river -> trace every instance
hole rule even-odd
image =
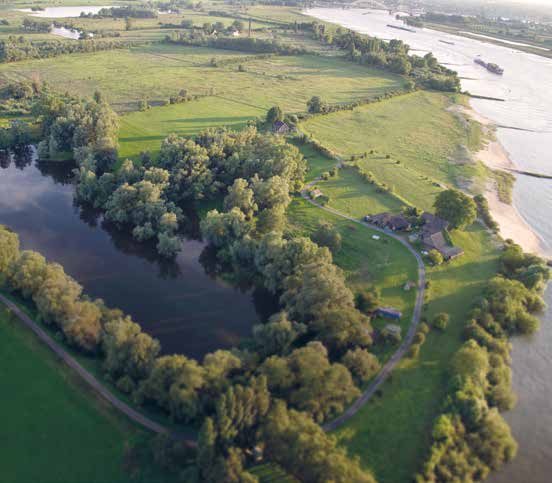
[[[204,253],[205,244],[197,240],[185,240],[176,261],[168,261],[159,257],[153,247],[135,242],[131,237],[104,222],[99,214],[80,209],[74,205],[71,169],[66,163],[39,163],[30,156],[21,156],[14,160],[4,157],[0,161],[0,222],[14,230],[20,237],[22,248],[37,250],[49,260],[59,262],[71,276],[83,285],[86,294],[104,299],[109,306],[120,308],[127,313],[149,333],[160,340],[164,353],[183,353],[191,357],[200,358],[206,353],[221,348],[229,348],[236,345],[241,337],[251,335],[251,326],[263,317],[259,314],[270,305],[262,295],[240,290],[224,282],[210,272],[209,257]]]
[[[333,22],[357,31],[384,39],[399,38],[407,43],[421,55],[431,50],[439,61],[458,71],[464,88],[474,94],[502,98],[505,102],[472,99],[472,108],[498,125],[497,137],[518,169],[552,175],[552,60],[507,47],[499,46],[477,40],[426,29],[415,28],[416,33],[389,28],[388,24],[402,26],[402,22],[397,21],[384,10],[311,9],[306,12],[316,18]],[[531,338],[514,338],[512,351],[513,387],[518,396],[518,403],[515,409],[505,415],[520,446],[517,459],[490,477],[491,483],[549,483],[552,478],[552,382],[549,376],[552,367],[552,285],[544,295],[549,307],[542,317],[541,331]],[[552,256],[552,181],[518,175],[514,190],[514,205],[541,239],[545,255]],[[505,71],[503,76],[494,75],[472,62],[479,55],[484,61],[498,63]]]

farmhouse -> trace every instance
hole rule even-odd
[[[411,225],[409,221],[402,215],[394,215],[390,213],[383,213],[365,218],[367,219],[365,220],[382,228],[388,228],[394,231],[406,231],[411,229]]]
[[[436,224],[431,226],[432,229],[426,229],[426,225],[422,228],[422,232],[420,236],[420,240],[425,250],[436,250],[442,255],[445,260],[451,260],[456,258],[464,253],[462,249],[460,248],[448,245],[442,231],[432,231],[437,227],[442,225]]]
[[[450,223],[439,217],[428,212],[424,212],[421,217],[424,223],[422,227],[422,231],[431,234],[437,233],[442,231],[448,229]]]
[[[284,135],[289,133],[291,129],[290,128],[285,122],[281,121],[275,121],[273,125],[273,131],[275,134]]]

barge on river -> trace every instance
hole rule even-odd
[[[499,75],[503,75],[504,71],[501,67],[494,63],[487,63],[480,58],[475,58],[474,61],[477,64],[485,68],[489,71],[495,74]]]

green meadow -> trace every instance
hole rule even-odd
[[[214,94],[264,110],[279,104],[286,112],[300,112],[306,110],[306,101],[315,95],[319,95],[331,103],[339,103],[378,95],[402,87],[403,81],[400,77],[363,67],[335,57],[303,56],[289,56],[264,59],[252,59],[252,55],[232,51],[164,44],[151,44],[124,49],[35,60],[0,65],[0,78],[7,80],[31,79],[37,76],[57,89],[66,91],[89,98],[95,90],[100,90],[119,113],[137,110],[139,101],[146,98],[152,105],[162,105],[185,88],[190,95],[206,96]],[[211,60],[235,59],[235,63],[218,67],[211,66]],[[241,116],[241,109],[238,105],[235,109],[236,116]],[[238,67],[241,62],[245,68],[245,72],[239,72]]]
[[[0,402],[0,410],[4,416],[1,440],[3,452],[0,456],[1,480],[9,483],[42,482],[128,482],[129,477],[123,467],[124,444],[140,432],[88,389],[85,384],[67,368],[2,306],[0,310],[0,352],[2,356],[2,368],[0,372],[0,382],[3,396]]]
[[[351,454],[359,456],[364,465],[373,471],[378,481],[391,483],[410,481],[429,450],[432,426],[446,395],[448,363],[462,343],[462,333],[470,308],[488,281],[498,270],[498,242],[477,223],[463,232],[457,231],[451,233],[453,243],[463,248],[466,254],[439,267],[427,267],[428,286],[422,318],[430,323],[436,313],[447,312],[450,316],[449,326],[443,333],[431,331],[417,359],[405,358],[373,399],[335,433]],[[441,188],[433,185],[439,180],[452,183],[456,168],[454,159],[447,157],[447,153],[454,153],[458,142],[469,144],[472,134],[444,109],[450,102],[446,95],[422,92],[412,95],[400,97],[348,112],[314,118],[301,126],[329,147],[342,155],[349,156],[373,149],[378,153],[356,162],[375,175],[377,179],[393,186],[396,193],[424,208],[431,209],[434,196]],[[376,285],[387,287],[382,290],[384,304],[404,308],[412,294],[401,291],[406,278],[394,278],[392,267],[397,266],[404,273],[411,273],[409,280],[415,280],[415,260],[401,246],[375,244],[380,249],[370,246],[370,231],[361,229],[367,239],[356,239],[350,247],[344,242],[343,254],[338,254],[335,261],[344,266],[341,256],[354,261],[351,267],[370,266],[366,272],[359,267],[355,272],[361,280],[375,280]],[[362,180],[356,171],[347,165],[334,177],[316,184],[330,198],[329,206],[358,219],[369,213],[400,210],[400,200],[390,193],[378,192],[373,185]],[[413,116],[417,108],[436,113],[434,117],[420,116],[417,123],[396,115],[399,102],[404,102],[405,116]],[[416,173],[408,183],[395,174],[401,172]],[[406,314],[402,320],[403,333],[411,321]],[[290,217],[294,221],[298,209],[294,203]],[[430,129],[435,129],[435,144],[430,141]],[[319,210],[312,215],[326,219],[326,214]],[[307,227],[307,215],[303,214],[300,222]],[[417,132],[423,142],[411,135],[411,131]],[[360,253],[361,248],[369,248],[368,253]],[[386,159],[387,152],[392,154],[392,160]],[[386,293],[395,295],[386,299]],[[387,171],[381,165],[390,166]],[[332,125],[341,127],[338,131]]]
[[[363,170],[372,173],[379,182],[387,184],[396,194],[421,208],[430,209],[436,196],[444,185],[465,184],[479,169],[476,164],[460,155],[466,149],[475,150],[481,141],[476,123],[463,120],[449,108],[455,100],[454,96],[434,92],[421,91],[404,96],[396,97],[386,101],[357,108],[353,111],[344,111],[314,118],[302,124],[302,129],[348,160],[352,155],[365,157],[357,161]]]

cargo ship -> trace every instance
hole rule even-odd
[[[485,68],[489,71],[495,74],[499,75],[503,75],[504,71],[501,67],[496,64],[492,63],[487,63],[483,61],[483,60],[479,58],[475,58],[474,61],[477,64]]]

